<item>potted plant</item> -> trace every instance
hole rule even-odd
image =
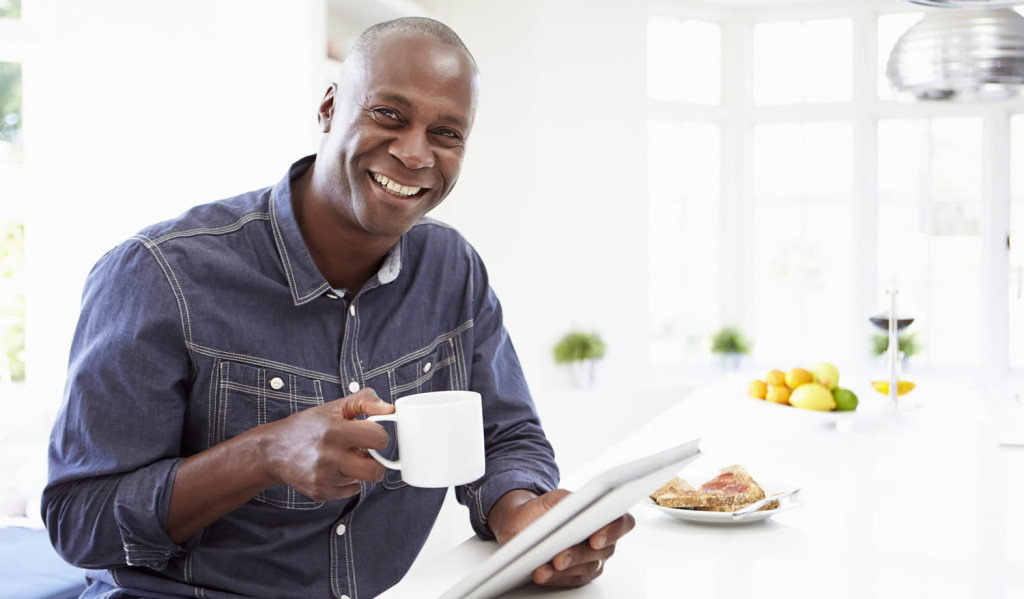
[[[741,357],[750,353],[752,345],[739,328],[731,325],[723,327],[713,334],[711,344],[711,352],[722,356],[723,361],[728,369],[734,369],[738,368]]]
[[[588,386],[593,383],[595,370],[595,363],[605,355],[605,345],[598,333],[592,333],[580,331],[569,331],[556,344],[553,351],[556,364],[567,365],[572,368],[574,378],[578,386]]]
[[[899,359],[904,368],[906,365],[906,361],[910,356],[919,354],[922,348],[920,343],[917,338],[916,333],[902,333],[897,335],[897,346],[899,353]],[[888,350],[889,342],[888,335],[880,334],[873,334],[871,341],[872,346],[871,349],[873,356],[884,356]]]

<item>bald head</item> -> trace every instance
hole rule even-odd
[[[386,34],[395,32],[399,33],[418,34],[431,37],[466,53],[472,60],[472,55],[461,39],[450,27],[436,20],[424,17],[404,17],[376,24],[366,29],[356,40],[352,52],[352,57],[365,56],[373,53],[380,38]]]

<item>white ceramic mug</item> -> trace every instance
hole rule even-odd
[[[447,487],[469,483],[484,475],[485,463],[481,396],[478,392],[452,390],[409,395],[396,400],[394,414],[369,416],[368,421],[395,421],[399,460],[391,460],[383,457],[374,449],[367,450],[373,457],[388,468],[401,471],[403,480],[410,485],[420,487]]]

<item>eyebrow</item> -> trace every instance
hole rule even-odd
[[[378,92],[371,95],[373,98],[380,99],[399,105],[404,108],[409,109],[414,108],[413,104],[409,99],[402,95],[390,92]],[[468,124],[465,120],[455,115],[442,114],[437,118],[441,122],[448,123],[463,128],[467,128]]]

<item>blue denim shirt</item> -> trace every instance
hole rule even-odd
[[[92,585],[83,597],[374,597],[404,576],[431,530],[447,490],[408,487],[398,471],[388,470],[382,483],[364,483],[358,497],[319,504],[284,485],[269,488],[183,544],[175,544],[164,531],[172,483],[182,459],[252,428],[369,386],[386,402],[416,392],[468,388],[482,393],[486,434],[486,475],[455,490],[479,536],[491,538],[486,515],[500,496],[516,487],[543,493],[557,486],[558,472],[481,259],[454,229],[427,218],[417,224],[394,246],[379,271],[353,299],[333,292],[312,261],[293,214],[290,180],[312,164],[311,156],[296,163],[278,185],[194,208],[175,219],[146,229],[100,258],[86,283],[81,315],[72,345],[64,403],[54,426],[42,512],[55,547],[67,561],[90,570]],[[396,456],[393,438],[384,456]]]

